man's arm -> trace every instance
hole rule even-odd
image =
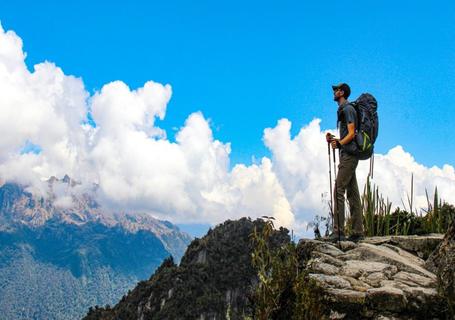
[[[353,140],[355,135],[355,124],[353,123],[349,123],[348,126],[348,134],[342,139],[332,139],[331,142],[332,148],[336,149],[343,145],[347,144]]]
[[[348,123],[347,129],[348,127],[348,133],[343,139],[339,141],[340,145],[344,145],[352,141],[355,135],[355,124],[353,123]]]

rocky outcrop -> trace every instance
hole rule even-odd
[[[308,277],[313,280],[316,285],[323,290],[323,300],[326,305],[326,314],[329,319],[445,319],[447,307],[444,297],[437,292],[437,275],[426,268],[425,260],[420,257],[427,257],[443,239],[442,235],[423,236],[375,237],[356,243],[345,241],[339,246],[324,242],[313,240],[301,240],[297,248],[299,257],[308,272]],[[449,266],[446,261],[442,261],[442,265]]]
[[[443,241],[442,242],[429,258],[426,263],[426,268],[436,274],[438,278],[438,286],[440,293],[446,297],[452,315],[455,319],[455,220],[454,222],[448,231]]]
[[[293,319],[312,320],[339,319],[350,320],[367,319],[374,320],[449,319],[447,301],[438,290],[438,276],[433,269],[429,269],[425,260],[436,247],[441,248],[448,238],[441,235],[372,237],[357,243],[342,241],[339,246],[327,242],[303,239],[297,244],[289,243],[289,237],[286,230],[275,231],[267,257],[280,257],[272,264],[274,269],[269,269],[258,278],[258,271],[253,268],[251,261],[252,246],[251,233],[255,226],[260,227],[265,222],[242,219],[238,221],[228,221],[212,230],[205,237],[192,241],[179,266],[167,260],[149,280],[140,283],[113,308],[91,309],[84,320],[107,319],[243,319],[264,316],[268,319]],[[273,311],[259,312],[262,307],[274,303]],[[452,265],[447,265],[448,259],[439,262],[450,270]]]
[[[190,244],[178,267],[172,260],[166,260],[151,277],[148,281],[142,281],[113,308],[92,308],[84,319],[89,320],[101,319],[105,320],[154,319],[182,320],[199,319],[221,319],[244,320],[246,315],[251,315],[252,299],[257,282],[257,272],[254,268],[251,261],[251,254],[253,250],[251,235],[254,229],[261,230],[265,223],[261,220],[252,221],[246,217],[236,221],[227,221],[210,231],[201,239],[196,239]],[[269,242],[272,248],[291,242],[287,230],[282,229],[273,232]]]

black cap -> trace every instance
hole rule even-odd
[[[344,91],[344,97],[347,98],[350,96],[351,90],[348,84],[344,83],[341,83],[337,85],[332,85],[332,89],[335,91],[336,89],[340,89],[340,90]]]

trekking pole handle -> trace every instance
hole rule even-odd
[[[336,136],[328,132],[326,135],[326,141],[329,143],[333,142],[332,141],[335,137]]]

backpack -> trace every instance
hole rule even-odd
[[[370,158],[374,151],[374,144],[377,138],[379,125],[377,110],[377,101],[370,93],[363,93],[353,102],[350,103],[355,109],[357,113],[357,118],[356,133],[354,139],[358,148],[356,155],[360,160],[365,160]]]

